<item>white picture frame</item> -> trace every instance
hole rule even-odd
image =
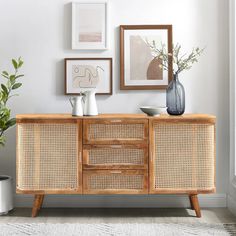
[[[72,2],[72,49],[87,50],[108,50],[108,0],[95,0],[93,1],[86,1]]]

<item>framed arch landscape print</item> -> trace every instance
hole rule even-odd
[[[151,44],[154,40],[157,47],[163,44],[167,45],[168,53],[172,53],[172,25],[121,25],[120,28],[120,90],[147,90],[166,89],[168,85],[172,78],[172,59],[169,55],[168,67],[168,71],[164,70],[160,67],[161,63],[160,59],[154,58],[149,42]]]

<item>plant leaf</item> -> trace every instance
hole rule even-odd
[[[1,87],[3,91],[7,94],[8,94],[8,90],[6,86],[3,84],[1,84]]]
[[[13,83],[15,80],[15,75],[11,75],[10,78],[11,83]]]
[[[17,83],[13,85],[12,88],[12,89],[16,89],[20,87],[22,84],[23,83]]]
[[[4,74],[3,74],[1,74],[2,76],[8,79],[10,78],[6,75]]]
[[[18,67],[18,65],[15,59],[12,59],[12,63],[15,69],[19,68]]]
[[[5,145],[5,141],[6,141],[4,136],[0,136],[0,145],[3,146]]]
[[[20,68],[23,64],[24,62],[20,59],[19,58],[18,68]]]
[[[18,75],[15,77],[16,79],[24,76],[24,74],[20,74],[22,75]]]
[[[3,71],[2,74],[3,75],[9,76],[7,75],[9,75],[7,71]]]
[[[6,129],[7,129],[12,126],[16,124],[16,119],[14,118],[11,119],[6,122]]]

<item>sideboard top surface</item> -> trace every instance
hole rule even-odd
[[[194,121],[200,120],[204,121],[209,120],[207,121],[215,122],[215,116],[206,114],[186,114],[179,116],[172,116],[165,114],[161,114],[163,115],[153,117],[145,115],[146,114],[122,114],[118,113],[116,114],[100,114],[96,116],[87,116],[77,117],[73,116],[70,114],[20,114],[16,115],[17,122],[23,121],[26,120],[45,120],[43,119],[50,120],[75,120],[73,121],[84,119],[147,119],[152,120],[171,121]]]

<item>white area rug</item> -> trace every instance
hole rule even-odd
[[[137,224],[139,223],[131,224],[77,224],[57,224],[35,223],[31,224],[23,223],[14,224],[11,223],[7,224],[0,224],[0,236],[14,236],[23,235],[44,236],[88,236],[199,236],[227,236],[236,235],[236,224],[205,224],[201,223],[197,224],[164,224],[166,223],[160,224],[153,223],[147,224]]]

